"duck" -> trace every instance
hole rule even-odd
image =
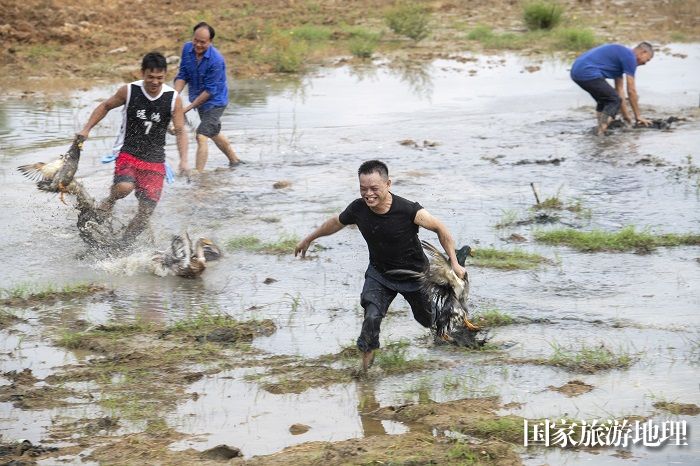
[[[37,187],[41,190],[52,192],[60,192],[60,201],[66,204],[63,198],[64,193],[71,192],[71,184],[76,173],[85,137],[81,135],[76,135],[70,147],[66,153],[61,155],[56,159],[48,163],[40,162],[19,166],[18,169],[23,175],[32,180],[37,181]]]
[[[200,276],[206,268],[207,262],[216,260],[221,257],[222,253],[219,247],[214,244],[211,240],[201,237],[193,244],[188,234],[185,233],[181,235],[174,235],[171,241],[170,252],[160,251],[156,252],[152,258],[152,262],[155,274],[161,276],[173,275],[188,278],[195,278]]]
[[[470,289],[469,279],[466,270],[463,278],[458,277],[454,271],[447,257],[429,242],[422,240],[421,245],[428,254],[430,261],[429,268],[423,272],[419,272],[404,270],[396,270],[388,272],[393,275],[401,275],[419,279],[422,288],[429,296],[435,312],[433,323],[433,327],[438,337],[445,341],[451,341],[450,333],[458,325],[462,325],[472,332],[481,331],[480,327],[470,322],[467,302]],[[459,263],[463,265],[467,257],[473,252],[470,246],[465,246],[456,251]]]
[[[459,278],[452,268],[449,259],[434,246],[426,241],[421,241],[423,247],[430,256],[430,268],[422,274],[421,279],[424,289],[430,297],[435,306],[435,315],[434,324],[437,336],[446,341],[451,341],[450,333],[456,324],[462,324],[472,332],[480,331],[480,327],[470,322],[468,315],[468,307],[467,303],[470,289],[469,277],[465,269],[464,278]],[[459,259],[466,260],[467,255],[471,255],[471,249],[468,245],[460,249]]]

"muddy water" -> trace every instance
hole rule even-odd
[[[234,82],[236,100],[224,116],[223,127],[246,164],[233,171],[224,168],[224,157],[212,146],[207,174],[167,186],[142,252],[118,261],[91,256],[76,234],[76,211],[35,188],[14,170],[18,164],[49,160],[65,149],[97,101],[114,90],[102,87],[48,101],[40,97],[0,102],[0,203],[2,227],[0,284],[5,287],[98,281],[111,286],[117,295],[109,301],[26,311],[27,324],[3,333],[0,371],[32,368],[39,378],[81,356],[53,348],[38,324],[43,312],[93,322],[138,318],[166,322],[205,307],[241,318],[275,318],[279,331],[253,344],[272,353],[312,356],[335,352],[355,339],[362,319],[358,301],[366,260],[363,239],[352,228],[318,242],[326,247],[305,260],[232,251],[197,281],[153,277],[146,269],[148,250],[166,247],[170,235],[186,228],[194,235],[204,234],[222,243],[235,236],[254,235],[266,241],[305,234],[357,196],[356,167],[367,158],[380,158],[389,164],[396,194],[418,201],[447,224],[459,243],[484,247],[511,248],[503,239],[516,232],[530,239],[535,227],[493,228],[507,216],[526,216],[533,199],[529,184],[536,183],[542,196],[581,201],[591,216],[566,216],[566,222],[586,228],[614,229],[631,224],[658,232],[697,233],[700,226],[698,177],[677,176],[690,155],[698,163],[700,45],[676,45],[670,49],[688,58],[662,53],[637,73],[644,116],[682,115],[694,118],[668,131],[620,131],[602,139],[593,136],[592,99],[569,81],[566,63],[510,55],[469,57],[472,61],[439,60],[424,66],[378,63],[376,67],[348,66],[322,69],[300,79]],[[630,370],[578,376],[547,367],[482,363],[480,355],[466,357],[425,343],[425,332],[412,321],[405,301],[396,300],[381,330],[385,340],[411,339],[413,354],[445,359],[445,370],[306,391],[300,395],[270,395],[244,380],[243,370],[208,377],[188,388],[200,396],[168,414],[168,423],[193,438],[173,445],[173,449],[231,443],[251,457],[310,440],[337,440],[376,433],[401,433],[406,426],[375,423],[363,415],[367,403],[381,406],[430,398],[438,401],[494,394],[523,405],[509,412],[533,418],[570,416],[588,419],[632,415],[655,415],[658,420],[673,418],[650,406],[657,399],[700,404],[697,381],[700,326],[700,248],[661,249],[650,254],[586,254],[528,242],[518,247],[550,257],[555,264],[533,271],[500,271],[470,268],[474,309],[494,308],[518,317],[549,319],[548,323],[512,326],[492,331],[493,341],[507,346],[509,357],[549,356],[553,344],[575,347],[602,344],[640,357]],[[101,165],[98,159],[110,149],[120,118],[113,112],[93,133],[85,148],[78,175],[94,196],[106,195],[113,167]],[[25,412],[0,403],[0,434],[40,441],[55,412]],[[692,464],[698,459],[698,417],[679,417],[690,423],[691,446],[632,450],[641,464]],[[609,450],[595,456],[550,450],[530,451],[522,458],[534,464],[624,463]],[[546,389],[577,377],[596,387],[592,392],[572,399]],[[136,204],[132,198],[119,202],[116,216],[126,221]],[[297,422],[312,427],[306,434],[292,435],[287,428]],[[552,158],[564,159],[559,165],[527,163]],[[290,180],[291,188],[273,189],[273,182]],[[169,139],[168,155],[175,166],[174,141]],[[651,156],[662,166],[636,163]],[[462,381],[456,390],[445,382],[456,377]],[[435,242],[434,235],[421,232],[421,237]],[[541,66],[535,73],[524,69],[529,65]],[[416,146],[398,142],[412,138]]]

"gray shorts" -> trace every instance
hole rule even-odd
[[[196,132],[210,138],[218,135],[221,129],[221,118],[226,107],[215,107],[205,110],[197,110],[200,118],[200,123]]]

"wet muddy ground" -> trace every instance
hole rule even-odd
[[[40,464],[133,463],[141,454],[168,464],[189,464],[204,451],[221,444],[239,448],[244,459],[266,464],[431,460],[440,463],[478,461],[497,464],[625,464],[630,456],[639,464],[696,464],[698,457],[698,366],[700,362],[700,249],[696,246],[659,248],[647,253],[586,253],[534,241],[535,231],[563,226],[615,231],[631,224],[658,233],[698,233],[700,222],[698,45],[673,45],[638,72],[638,87],[645,117],[686,117],[665,130],[620,129],[601,139],[593,136],[593,100],[569,81],[566,63],[508,55],[441,59],[420,67],[377,62],[372,66],[323,68],[302,78],[234,82],[235,101],[224,116],[224,129],[246,164],[230,171],[212,145],[207,174],[167,185],[142,250],[118,260],[89,252],[77,235],[75,210],[36,188],[14,170],[17,165],[50,159],[65,150],[94,105],[114,88],[98,88],[49,100],[7,100],[0,103],[0,210],[2,217],[2,307],[0,433],[5,443],[27,438],[35,446],[60,448],[40,455]],[[247,236],[268,244],[301,237],[357,197],[356,167],[368,158],[380,158],[389,164],[396,194],[416,200],[448,225],[460,245],[538,253],[548,260],[532,270],[505,270],[469,265],[474,313],[495,309],[514,318],[513,324],[491,328],[488,351],[474,352],[436,344],[411,317],[406,302],[396,299],[381,331],[388,358],[364,379],[355,378],[356,356],[349,350],[362,322],[359,297],[366,261],[364,241],[355,229],[321,239],[308,260],[240,248]],[[684,447],[580,450],[523,447],[512,435],[526,418],[686,420],[689,445]],[[147,266],[151,250],[166,248],[170,235],[186,229],[230,248],[199,280],[152,276]],[[99,164],[117,131],[120,116],[112,113],[95,131],[85,146],[78,176],[94,197],[105,195],[113,167]],[[590,373],[540,363],[562,349],[602,348],[628,358],[629,366]],[[517,222],[533,216],[532,182],[542,198],[556,197],[581,209],[555,211],[559,223]],[[10,294],[94,282],[90,292],[23,302]],[[264,325],[243,339],[219,329],[239,325],[202,319],[202,312]],[[116,216],[125,221],[136,204],[132,198],[119,202]],[[469,423],[475,419],[507,426],[500,431]],[[169,141],[168,154],[175,166],[174,140]],[[444,435],[452,429],[469,438]]]

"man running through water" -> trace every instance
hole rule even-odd
[[[84,127],[78,134],[86,138],[91,130],[113,109],[123,106],[123,120],[117,145],[120,149],[115,165],[113,184],[107,197],[99,203],[97,211],[102,219],[109,217],[116,201],[125,197],[133,191],[138,201],[138,211],[127,226],[116,246],[123,249],[131,246],[140,233],[146,228],[148,221],[160,199],[165,173],[165,137],[169,122],[173,122],[180,162],[179,167],[180,173],[188,172],[187,135],[184,129],[184,115],[182,102],[178,92],[164,83],[167,71],[166,57],[157,52],[150,52],[143,57],[141,68],[143,79],[120,87],[115,94],[98,105],[93,111]]]

